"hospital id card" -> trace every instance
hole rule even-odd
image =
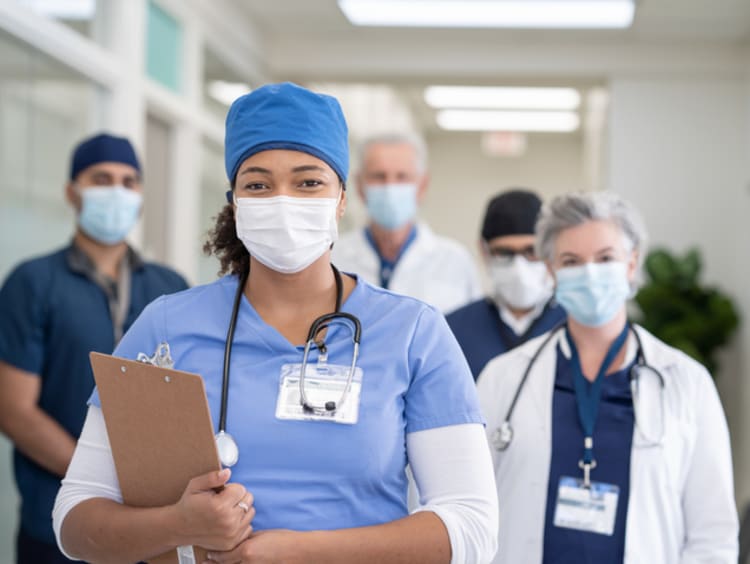
[[[304,387],[307,400],[311,405],[322,406],[329,402],[336,402],[338,408],[332,413],[319,414],[306,411],[301,404],[300,382],[301,364],[285,364],[281,369],[279,393],[277,398],[276,415],[277,419],[300,420],[329,421],[344,424],[357,424],[358,418],[363,371],[358,366],[354,371],[349,391],[345,392],[351,366],[346,366],[329,364],[319,367],[315,364],[307,364],[304,382]]]
[[[590,488],[584,487],[583,480],[571,477],[562,476],[560,480],[554,518],[554,526],[568,528],[612,536],[614,529],[619,493],[619,487],[611,484],[592,482]]]

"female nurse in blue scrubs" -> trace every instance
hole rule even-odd
[[[330,250],[337,238],[337,224],[345,209],[348,150],[346,122],[336,99],[287,83],[265,86],[237,100],[228,113],[225,148],[231,202],[220,214],[207,247],[219,257],[225,276],[210,284],[158,299],[146,309],[114,353],[127,358],[154,351],[161,342],[168,342],[176,369],[202,374],[215,424],[220,418],[225,341],[236,295],[239,301],[231,358],[225,431],[235,438],[240,457],[231,470],[196,477],[175,505],[146,509],[122,505],[97,394],[92,397],[84,433],[55,505],[54,524],[60,546],[69,556],[89,560],[141,561],[182,545],[204,546],[213,562],[489,562],[496,549],[497,508],[490,456],[469,369],[442,315],[419,301],[368,285],[353,274],[341,274],[330,264]],[[421,507],[408,514],[406,464],[410,464],[421,494]],[[309,331],[316,318],[335,312],[340,315],[314,336],[317,343],[304,355]],[[353,336],[357,320],[361,328],[359,354],[352,372]],[[316,370],[307,370],[301,397],[299,381],[303,359]]]
[[[566,325],[489,362],[479,377],[478,389],[494,457],[498,496],[502,504],[498,550],[494,564],[593,564],[642,563],[681,564],[704,562],[729,564],[737,561],[737,526],[729,436],[718,394],[711,378],[703,366],[627,320],[626,301],[631,293],[645,246],[645,232],[635,208],[612,192],[561,195],[544,208],[537,225],[538,254],[547,264],[556,281],[555,297],[567,313]]]

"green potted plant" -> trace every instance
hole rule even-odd
[[[700,252],[696,249],[691,249],[683,256],[677,256],[664,249],[655,249],[646,256],[645,265],[647,280],[634,298],[641,312],[637,317],[637,322],[665,342],[683,351],[703,364],[713,374],[717,374],[716,350],[727,343],[739,325],[739,317],[732,300],[716,288],[702,285],[699,279],[702,267]]]

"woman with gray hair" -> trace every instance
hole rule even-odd
[[[700,562],[731,563],[737,562],[737,524],[728,429],[713,381],[703,366],[627,320],[626,301],[632,293],[645,249],[646,234],[638,212],[626,201],[610,192],[561,195],[544,208],[537,224],[538,251],[556,281],[555,297],[568,313],[565,324],[490,362],[479,376],[478,389],[492,449],[500,509],[499,548],[494,563],[640,563],[683,564]]]

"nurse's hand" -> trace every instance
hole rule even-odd
[[[251,523],[255,513],[252,496],[242,485],[235,483],[227,484],[231,473],[228,468],[218,472],[214,471],[194,478],[190,481],[181,498],[173,507],[175,515],[175,527],[180,545],[198,545],[208,549],[224,551],[233,549],[249,537],[252,531]]]
[[[229,552],[208,551],[209,564],[241,563],[246,564],[276,564],[301,563],[310,561],[304,554],[305,545],[300,538],[305,533],[289,530],[276,529],[256,533]]]

